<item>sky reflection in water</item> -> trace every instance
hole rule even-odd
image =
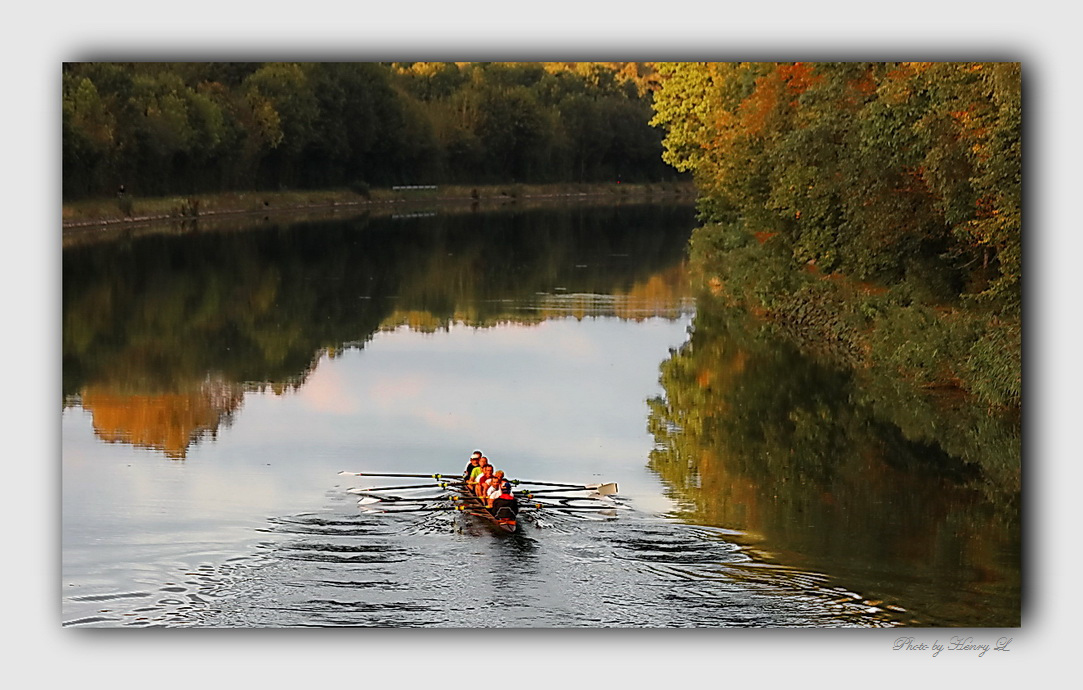
[[[507,324],[483,329],[456,324],[444,332],[422,333],[403,328],[377,334],[365,347],[322,357],[300,388],[281,393],[248,392],[230,427],[192,446],[183,461],[169,460],[162,453],[119,443],[103,443],[93,436],[89,412],[71,407],[63,415],[65,579],[95,579],[94,572],[114,569],[118,578],[134,562],[162,559],[195,565],[202,558],[218,560],[259,543],[259,530],[268,517],[320,509],[345,486],[362,484],[341,481],[337,471],[458,472],[472,449],[481,447],[498,467],[515,477],[564,481],[617,481],[623,494],[641,510],[660,513],[672,507],[644,461],[653,444],[645,426],[646,398],[658,393],[657,365],[685,340],[690,318],[631,321],[603,317],[556,319],[529,326]]]

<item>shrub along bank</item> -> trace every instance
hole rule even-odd
[[[715,293],[769,319],[811,349],[822,350],[853,366],[889,371],[924,388],[958,389],[991,407],[1018,408],[1021,402],[1021,77],[1018,63],[667,63],[658,66],[662,86],[654,95],[655,124],[666,131],[664,159],[695,177],[705,226],[694,234],[692,252],[705,282]]]

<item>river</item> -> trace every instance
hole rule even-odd
[[[907,405],[805,356],[722,309],[703,314],[689,277],[684,250],[696,216],[688,204],[634,204],[420,213],[296,222],[265,220],[230,228],[176,230],[70,243],[63,256],[62,623],[66,627],[793,628],[1019,625],[1019,517],[1011,496],[969,462],[966,449],[994,437],[1009,459],[1016,438],[1009,424],[922,437],[893,411]],[[373,483],[339,471],[455,473],[477,447],[512,477],[551,481],[618,482],[623,509],[612,515],[546,511],[526,520],[522,533],[504,537],[453,511],[385,513],[362,509],[348,489]],[[773,461],[784,449],[798,459]]]

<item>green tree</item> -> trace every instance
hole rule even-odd
[[[92,81],[88,78],[64,73],[63,78],[62,115],[62,150],[64,174],[64,196],[101,190],[111,162],[111,154],[115,144],[116,122]]]

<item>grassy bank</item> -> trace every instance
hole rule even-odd
[[[694,200],[696,191],[690,183],[629,184],[598,183],[535,185],[519,184],[476,186],[450,185],[431,188],[393,188],[232,192],[161,197],[143,197],[128,195],[122,197],[79,201],[63,204],[62,224],[65,231],[102,226],[131,226],[167,220],[324,209],[377,209],[417,203],[480,204],[522,199],[551,199],[585,197],[618,200],[626,198],[678,197]]]

